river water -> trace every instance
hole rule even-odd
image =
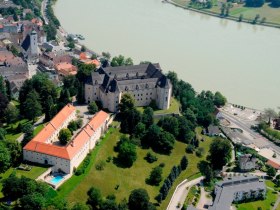
[[[55,13],[66,31],[70,33],[80,33],[87,39],[83,42],[86,46],[99,53],[106,51],[110,52],[113,56],[121,54],[134,60],[134,64],[145,61],[159,62],[165,72],[171,70],[177,72],[179,78],[191,83],[197,91],[205,90],[220,91],[227,97],[230,102],[250,107],[261,109],[268,107],[275,108],[280,105],[280,29],[270,28],[226,20],[193,12],[176,7],[167,3],[163,3],[159,0],[59,0],[55,6]]]

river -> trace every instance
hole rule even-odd
[[[197,91],[205,90],[220,91],[227,97],[230,102],[259,109],[270,107],[275,108],[280,105],[280,30],[276,29],[231,21],[205,15],[179,8],[159,0],[59,0],[53,8],[64,29],[70,33],[81,33],[86,39],[83,43],[91,49],[99,53],[104,52],[110,52],[113,56],[121,54],[132,58],[135,64],[144,61],[159,62],[165,72],[171,70],[177,72],[179,78],[191,83]]]

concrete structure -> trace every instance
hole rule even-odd
[[[209,210],[229,210],[232,203],[233,202],[239,202],[244,200],[253,198],[257,199],[260,198],[265,197],[266,193],[266,186],[264,182],[259,180],[259,178],[255,176],[250,176],[246,177],[242,176],[243,177],[235,177],[230,180],[228,180],[222,181],[217,183],[215,187],[215,192],[214,192],[216,196],[214,201],[213,206],[209,207]]]
[[[118,111],[118,105],[121,100],[122,94],[129,93],[135,98],[136,106],[148,106],[154,99],[159,109],[168,109],[170,105],[170,102],[172,90],[172,84],[162,72],[160,68],[159,64],[141,64],[139,65],[129,66],[113,67],[101,68],[97,71],[93,72],[91,77],[89,81],[85,84],[85,98],[88,103],[94,101],[102,101],[103,107],[108,109],[109,111],[114,112]]]
[[[239,157],[239,168],[243,171],[249,171],[255,169],[256,165],[257,159],[250,154],[244,154]]]
[[[109,122],[109,115],[105,112],[101,111],[96,114],[72,139],[67,145],[61,145],[58,140],[59,131],[64,128],[68,126],[69,122],[76,119],[76,109],[72,105],[68,104],[47,124],[44,129],[30,141],[23,149],[23,160],[52,166],[52,172],[62,172],[68,174],[72,174],[79,165],[90,151],[90,150],[94,148],[97,141],[106,130],[107,130]]]

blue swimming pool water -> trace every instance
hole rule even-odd
[[[61,181],[63,180],[63,176],[59,175],[58,175],[54,177],[53,177],[50,182],[51,182],[51,183],[56,185],[57,184]]]

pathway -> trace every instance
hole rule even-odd
[[[167,210],[173,210],[177,209],[177,207],[178,203],[183,204],[185,200],[189,190],[192,186],[197,184],[201,182],[204,178],[205,177],[200,177],[198,178],[188,182],[188,180],[187,179],[180,183],[176,188],[171,199],[167,208]]]
[[[45,115],[42,116],[38,119],[40,120],[38,120],[34,123],[33,127],[34,131],[40,124],[44,122],[45,116]],[[24,133],[20,135],[17,139],[17,140],[20,144],[24,138]]]
[[[199,188],[201,189],[200,199],[196,207],[198,209],[208,209],[208,206],[212,205],[212,203],[213,203],[211,198],[210,197],[206,197],[210,194],[206,192],[204,188],[204,187]]]
[[[48,25],[49,22],[46,14],[46,9],[48,2],[48,0],[43,0],[43,1],[41,5],[41,13],[46,25]]]
[[[276,210],[279,205],[280,201],[280,195],[278,193],[278,198],[275,203],[273,207],[273,210]]]

